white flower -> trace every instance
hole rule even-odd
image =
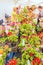
[[[8,34],[8,30],[7,29],[5,30],[6,34]]]
[[[0,54],[0,58],[2,55],[3,54]]]

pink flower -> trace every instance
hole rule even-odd
[[[16,25],[16,22],[11,22],[10,25],[12,26]]]
[[[9,30],[10,28],[10,26],[8,25],[6,25],[6,29]]]
[[[5,28],[6,27],[2,26],[2,30],[5,30]]]
[[[25,46],[23,50],[25,51],[26,50]]]
[[[37,51],[40,49],[36,48]]]

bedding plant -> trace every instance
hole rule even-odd
[[[31,17],[29,18],[30,17],[26,14],[29,13],[27,8],[25,6],[22,13],[21,11],[20,14],[17,15],[18,22],[12,22],[14,21],[10,22],[10,24],[5,27],[1,30],[0,37],[0,44],[2,44],[2,46],[0,48],[0,65],[5,65],[5,60],[9,50],[11,51],[13,51],[11,50],[12,48],[13,47],[9,48],[8,46],[10,45],[6,46],[3,44],[6,44],[6,40],[9,45],[8,41],[9,42],[11,43],[9,44],[14,43],[14,44],[13,48],[15,45],[15,44],[17,45],[16,49],[17,47],[16,53],[19,49],[19,52],[21,52],[21,57],[19,58],[16,57],[15,59],[15,57],[10,60],[9,61],[7,64],[8,65],[29,65],[27,64],[34,65],[43,65],[43,60],[42,62],[43,56],[43,54],[40,50],[41,42],[41,38],[39,37],[43,35],[43,33],[39,35],[38,36],[39,32],[43,31],[42,30],[41,27],[37,25],[37,21],[34,19],[33,21]],[[14,47],[13,50],[15,52],[14,49],[15,49]],[[37,32],[38,32],[38,33],[37,34]],[[16,43],[16,42],[17,42],[18,43]],[[4,46],[3,47],[3,45],[4,45]]]
[[[22,59],[21,62],[22,60],[22,65],[28,65],[27,62],[29,60],[31,65],[42,65],[42,61],[41,60],[43,57],[43,53],[41,52],[40,51],[40,47],[41,43],[40,40],[41,40],[37,33],[36,29],[36,25],[34,24],[33,26],[34,21],[31,25],[31,23],[25,24],[27,23],[23,23],[20,28],[20,33],[21,37],[20,38],[20,42],[18,46],[20,47],[18,48],[21,48],[22,55]],[[41,31],[41,29],[37,28],[37,30]]]

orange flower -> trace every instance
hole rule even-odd
[[[0,50],[0,54],[3,54],[5,52],[2,50]]]
[[[9,49],[7,48],[10,46],[6,45],[4,47],[5,49]]]
[[[39,32],[39,37],[43,37],[43,32],[41,32],[40,34]]]
[[[3,34],[2,32],[2,36],[5,36],[4,32]]]

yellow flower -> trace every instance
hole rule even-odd
[[[15,13],[13,10],[12,14],[11,21],[14,22],[16,21],[17,17],[16,11]]]

